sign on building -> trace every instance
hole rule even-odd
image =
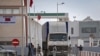
[[[0,24],[14,24],[16,21],[16,17],[14,16],[0,16]]]

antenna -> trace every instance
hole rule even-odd
[[[76,16],[73,16],[75,22],[75,20]]]

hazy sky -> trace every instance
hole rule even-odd
[[[69,13],[69,16],[70,20],[74,21],[73,20],[73,16],[76,16],[76,20],[82,20],[88,16],[89,16],[95,20],[99,20],[100,18],[100,0],[34,0],[34,2],[32,9],[31,7],[31,12],[34,12],[34,5],[35,3],[35,12],[39,12],[44,11],[47,13],[54,13],[55,12],[56,14],[57,10],[57,1],[59,4],[63,2],[66,4],[62,5],[59,5],[58,12],[60,13],[61,12],[65,13]]]

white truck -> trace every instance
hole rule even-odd
[[[68,31],[68,22],[46,22],[42,27],[42,32],[43,44],[44,56],[68,56],[68,52],[69,48],[68,43],[68,33],[67,35]],[[57,49],[54,49],[55,48]]]

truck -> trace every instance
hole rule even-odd
[[[68,22],[59,22],[53,21],[55,22],[46,22],[42,27],[42,34],[43,46],[43,50],[44,56],[68,56],[69,48],[70,46],[68,44]]]

